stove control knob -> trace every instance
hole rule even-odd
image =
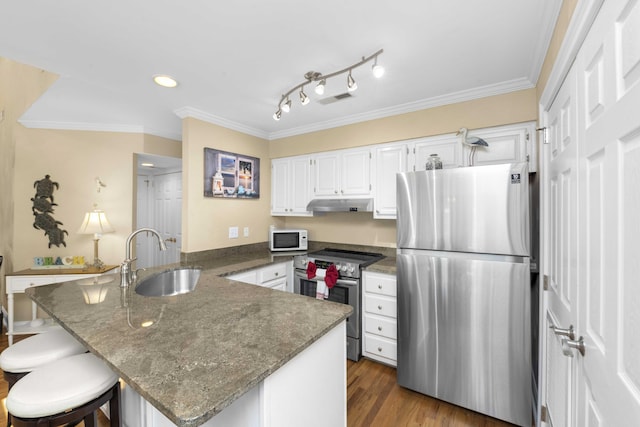
[[[354,266],[353,265],[349,265],[348,270],[349,273],[353,273],[355,270]]]
[[[347,265],[341,265],[340,267],[340,271],[345,272],[347,271]]]

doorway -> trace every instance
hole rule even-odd
[[[136,229],[146,227],[156,229],[164,239],[167,246],[167,251],[159,251],[157,239],[149,233],[142,233],[136,236],[136,268],[146,268],[178,262],[180,258],[182,237],[181,230],[182,186],[182,161],[178,158],[160,156],[145,154],[137,154],[137,192]]]

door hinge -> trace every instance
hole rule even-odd
[[[525,137],[526,141],[529,141],[530,139],[530,134],[527,130],[525,133]]]
[[[542,138],[543,144],[548,144],[549,142],[547,136],[547,127],[540,127],[542,128],[537,128],[536,131],[542,132]]]
[[[548,410],[546,406],[542,404],[541,408],[540,419],[541,421],[546,423],[548,420]]]
[[[549,276],[547,275],[543,275],[543,290],[545,290],[545,291],[549,289]]]

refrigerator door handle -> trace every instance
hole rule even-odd
[[[574,330],[573,325],[570,325],[569,328],[560,328],[553,324],[552,323],[549,327],[554,333],[555,335],[562,336],[569,338],[569,340],[575,340],[575,334]]]

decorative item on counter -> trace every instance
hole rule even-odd
[[[438,155],[439,154],[431,154],[427,161],[427,162],[425,166],[426,170],[429,170],[442,169],[442,162]]]
[[[94,263],[91,265],[96,268],[100,268],[104,266],[104,263],[99,259],[98,252],[98,242],[103,233],[109,233],[115,231],[107,219],[105,213],[101,210],[97,209],[97,204],[94,204],[94,208],[92,211],[85,213],[84,219],[78,231],[79,234],[93,234],[94,238]]]
[[[331,264],[326,270],[325,276],[324,280],[328,288],[333,288],[335,285],[339,277],[339,274],[335,265],[336,264]]]
[[[50,256],[46,257],[41,256],[37,256],[33,258],[34,264],[32,268],[35,269],[67,269],[84,268],[86,267],[85,263],[84,256],[60,256],[54,257]]]
[[[51,215],[54,211],[53,207],[58,205],[54,203],[53,190],[59,188],[59,184],[51,180],[49,174],[46,174],[44,179],[34,181],[34,187],[36,191],[35,197],[30,199],[33,203],[32,208],[32,212],[35,218],[33,225],[34,228],[44,230],[44,234],[48,237],[49,241],[48,247],[51,248],[52,245],[59,247],[61,244],[66,247],[64,239],[64,235],[69,233],[67,231],[58,227],[62,222],[58,221]]]

